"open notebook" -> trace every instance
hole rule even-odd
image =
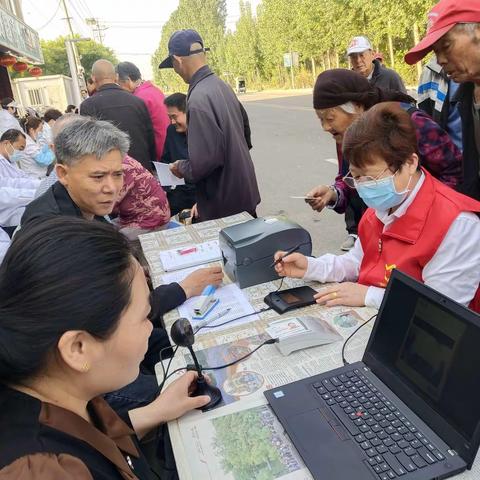
[[[164,251],[160,253],[160,257],[163,267],[166,272],[188,268],[193,266],[200,265],[220,260],[222,256],[219,246],[218,240],[215,240],[173,249]]]

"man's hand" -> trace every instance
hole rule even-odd
[[[365,298],[368,290],[367,286],[361,284],[349,282],[344,282],[335,286],[329,287],[314,295],[317,303],[330,307],[341,305],[354,307],[359,306],[365,306]]]
[[[307,197],[313,197],[313,199],[306,198],[305,202],[309,204],[313,210],[320,212],[329,204],[337,202],[337,195],[336,191],[331,189],[328,185],[321,185],[316,187],[306,194]]]
[[[192,207],[191,210],[191,217],[193,218],[197,218],[198,216],[198,207],[196,202]]]
[[[173,174],[174,175],[179,178],[183,178],[183,174],[181,172],[179,168],[180,162],[182,162],[182,160],[178,160],[168,166],[170,170]]]
[[[221,282],[223,278],[223,269],[219,266],[213,266],[215,267],[201,268],[193,272],[184,279],[183,281],[179,283],[185,292],[187,298],[200,295],[204,289],[209,285],[218,286]]]
[[[292,253],[275,265],[275,269],[278,274],[283,277],[299,278],[303,278],[307,270],[308,264],[307,258],[303,254],[297,253]],[[277,251],[274,256],[274,260],[277,261],[285,255],[286,251]]]

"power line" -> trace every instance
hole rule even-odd
[[[45,24],[40,27],[36,28],[37,31],[39,31],[43,29],[51,23],[55,18],[60,8],[61,4],[61,0],[59,0],[59,1],[55,10],[55,11],[51,17]]]

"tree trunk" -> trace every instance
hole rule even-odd
[[[326,56],[326,65],[328,70],[331,69],[330,53],[331,52],[327,51]]]
[[[416,45],[420,42],[418,27],[418,23],[414,21],[413,29],[414,45]],[[417,84],[420,79],[420,78],[422,71],[422,66],[421,62],[417,62],[416,64],[417,72]]]
[[[336,68],[339,68],[340,67],[339,56],[338,52],[336,50],[335,52],[335,56]]]
[[[315,83],[316,79],[316,65],[314,57],[312,55],[311,59],[312,71],[313,80]]]
[[[395,65],[394,55],[393,48],[393,42],[391,34],[391,22],[389,18],[388,23],[388,41],[390,60],[391,68],[394,69]]]

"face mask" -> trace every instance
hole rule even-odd
[[[397,192],[395,188],[394,180],[394,175],[388,177],[378,180],[374,183],[369,185],[357,185],[357,192],[367,206],[377,210],[389,210],[389,209],[399,205],[405,200],[410,190],[408,189],[411,179],[411,175],[406,188],[403,192]]]
[[[14,148],[12,144],[12,150],[13,150],[11,154],[9,152],[9,161],[13,164],[18,163],[21,158],[22,158],[22,153],[21,151]]]

